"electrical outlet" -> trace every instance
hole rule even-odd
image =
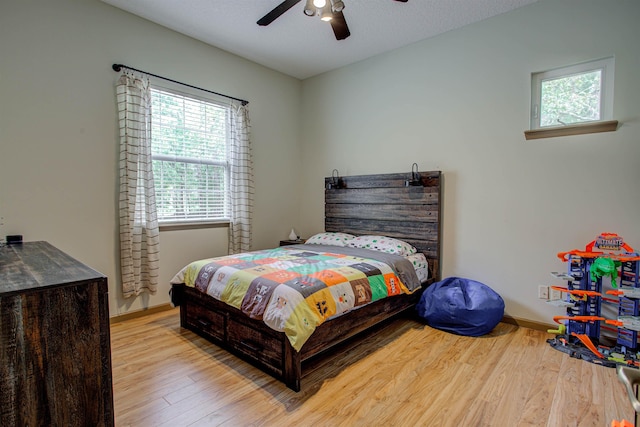
[[[562,292],[558,290],[554,289],[550,289],[549,292],[549,299],[552,300],[558,300],[562,299]]]
[[[549,287],[545,285],[539,285],[538,292],[538,298],[548,300],[549,298]]]

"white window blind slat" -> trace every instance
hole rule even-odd
[[[228,107],[155,88],[152,88],[152,151],[154,178],[156,185],[156,199],[159,222],[181,222],[210,220],[215,221],[228,219],[228,140]]]

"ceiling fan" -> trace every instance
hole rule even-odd
[[[350,32],[345,19],[343,12],[345,6],[343,1],[339,0],[307,0],[304,11],[305,15],[310,16],[320,15],[321,19],[330,23],[337,40],[343,40],[350,36]],[[270,24],[279,17],[302,0],[285,0],[277,6],[258,21],[257,24],[261,26],[266,26]],[[409,0],[393,0],[399,2],[406,2]]]

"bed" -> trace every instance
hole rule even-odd
[[[441,171],[420,172],[339,177],[334,176],[325,178],[325,232],[349,234],[363,240],[364,236],[381,235],[393,239],[399,239],[414,247],[427,261],[428,279],[421,276],[416,287],[410,283],[417,274],[393,269],[397,276],[383,272],[381,282],[393,296],[379,299],[375,297],[338,316],[331,313],[306,336],[300,341],[292,338],[287,328],[281,332],[267,325],[261,315],[253,316],[251,310],[241,304],[230,305],[217,299],[219,295],[197,284],[210,262],[237,263],[237,257],[221,257],[217,260],[201,260],[187,266],[175,277],[183,278],[185,273],[198,275],[183,283],[172,283],[172,303],[180,307],[180,325],[224,348],[285,383],[291,390],[300,391],[304,363],[333,347],[391,318],[412,310],[417,303],[424,288],[440,279],[441,189]],[[243,262],[248,259],[255,263],[273,261],[272,257],[276,252],[285,253],[292,258],[323,258],[340,250],[334,246],[302,244],[238,255]],[[352,258],[359,259],[363,254],[357,251],[339,255],[343,263]],[[363,271],[380,260],[367,258]],[[396,292],[397,280],[410,289]]]

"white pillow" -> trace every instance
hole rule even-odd
[[[426,282],[429,278],[429,272],[428,268],[417,268],[416,270],[416,274],[418,278],[422,283]]]
[[[406,256],[411,255],[417,252],[416,248],[406,242],[390,237],[375,235],[362,235],[348,241],[347,246],[357,248],[361,248],[379,251],[402,256]]]
[[[318,233],[306,240],[305,244],[311,244],[330,245],[343,247],[347,246],[347,242],[355,238],[355,236],[346,233],[334,232],[324,232],[322,233]]]
[[[422,253],[416,253],[405,257],[405,258],[410,261],[415,269],[426,268],[428,268],[428,262],[425,255]]]

